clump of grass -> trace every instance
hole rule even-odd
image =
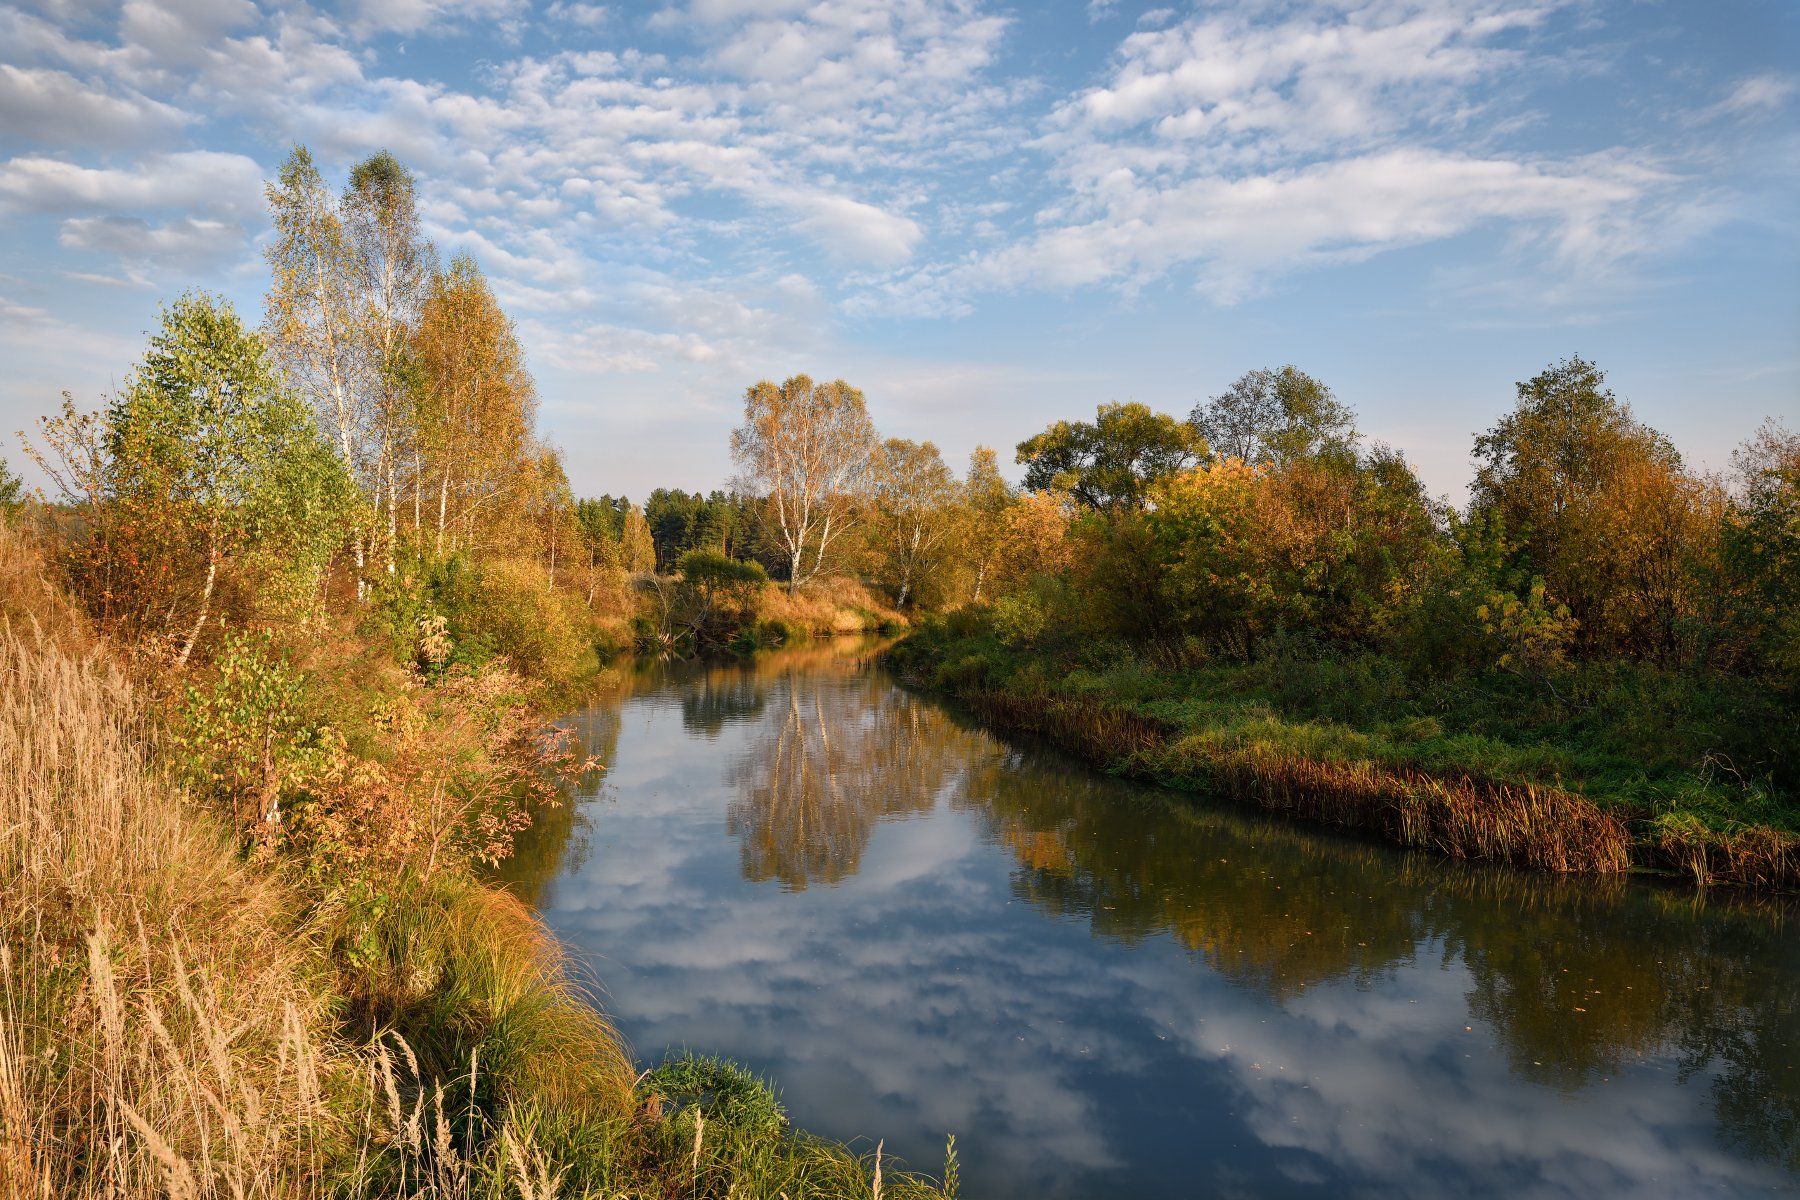
[[[1689,814],[1671,814],[1651,822],[1650,845],[1665,865],[1683,873],[1700,886],[1721,883],[1752,887],[1800,890],[1800,836],[1765,827],[1753,826],[1723,831],[1711,829]]]
[[[1158,763],[1179,778],[1199,781],[1258,807],[1332,825],[1368,829],[1398,844],[1434,850],[1450,857],[1500,861],[1562,873],[1614,873],[1629,869],[1632,838],[1625,824],[1581,796],[1556,788],[1481,780],[1467,776],[1447,778],[1370,763],[1321,760],[1274,749],[1217,746],[1204,738],[1187,738],[1171,747]]]
[[[1077,755],[1098,764],[1127,766],[1143,759],[1166,744],[1177,729],[1166,721],[1089,700],[1061,700],[1041,695],[1015,695],[998,692],[978,692],[966,700],[979,717],[1003,727],[1045,736]]]
[[[982,613],[964,613],[927,623],[894,648],[888,658],[904,679],[958,696],[995,726],[1039,734],[1102,766],[1180,787],[1212,789],[1296,817],[1368,829],[1386,838],[1456,856],[1491,858],[1558,871],[1616,871],[1634,867],[1682,873],[1696,882],[1800,890],[1800,816],[1791,787],[1792,700],[1754,693],[1742,680],[1684,675],[1639,664],[1608,664],[1582,669],[1552,689],[1505,674],[1441,679],[1375,655],[1338,655],[1315,646],[1277,646],[1253,662],[1148,661],[1130,647],[1093,644],[1022,647],[1003,643]]]

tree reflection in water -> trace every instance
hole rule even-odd
[[[1097,936],[1133,940],[1167,933],[1224,975],[1283,1001],[1329,981],[1359,983],[1424,954],[1463,961],[1475,981],[1467,998],[1469,1017],[1493,1027],[1516,1075],[1571,1091],[1604,1084],[1630,1060],[1664,1052],[1680,1057],[1684,1077],[1716,1069],[1712,1100],[1724,1139],[1748,1152],[1800,1171],[1800,996],[1791,985],[1800,962],[1787,907],[1777,899],[1737,908],[1728,897],[1708,906],[1690,894],[1623,880],[1568,879],[1444,860],[1206,807],[1097,776],[1028,749],[982,771],[957,798],[1018,858],[1014,894],[1056,914],[1085,916]]]
[[[845,689],[842,676],[808,670],[784,672],[776,710],[747,754],[732,768],[727,781],[736,791],[727,811],[727,828],[739,840],[743,875],[754,882],[775,880],[790,891],[841,881],[858,871],[873,828],[880,821],[930,811],[948,783],[966,769],[982,747],[981,739],[947,725],[937,708],[893,686]],[[848,690],[860,698],[855,710],[846,713],[842,695]]]
[[[1753,907],[1623,880],[1562,879],[1442,860],[1197,803],[1095,774],[1041,749],[1003,745],[929,700],[903,691],[858,655],[821,645],[740,665],[684,670],[642,686],[679,697],[683,731],[710,744],[731,727],[734,748],[723,770],[725,819],[743,879],[795,892],[843,883],[858,873],[880,823],[936,811],[962,820],[1011,859],[1010,894],[1063,922],[1083,922],[1094,937],[1123,945],[1169,938],[1213,974],[1288,1011],[1326,1020],[1355,997],[1449,967],[1462,982],[1460,1025],[1487,1027],[1511,1076],[1567,1093],[1597,1096],[1642,1059],[1676,1064],[1683,1078],[1708,1088],[1719,1140],[1763,1160],[1800,1172],[1800,943],[1779,903]],[[1421,1055],[1449,1053],[1449,1046],[1427,1043]]]

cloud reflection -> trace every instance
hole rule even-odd
[[[1796,1184],[1800,953],[1769,915],[1689,906],[1653,889],[1552,880],[1429,859],[1182,803],[997,743],[866,670],[772,662],[735,681],[729,720],[694,722],[694,689],[724,686],[705,674],[662,681],[618,705],[618,748],[586,864],[566,870],[547,893],[547,917],[577,948],[602,958],[612,1014],[645,1057],[682,1044],[739,1057],[780,1082],[798,1123],[832,1136],[881,1136],[920,1167],[934,1167],[945,1133],[956,1132],[971,1195],[1689,1195],[1776,1190]]]

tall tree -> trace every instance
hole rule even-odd
[[[387,573],[393,574],[401,520],[401,473],[411,472],[413,534],[419,533],[422,449],[417,438],[415,401],[417,386],[413,341],[435,266],[435,251],[419,225],[414,177],[393,155],[384,150],[358,163],[350,173],[341,208],[350,260],[351,318],[370,391],[369,416],[373,439],[373,501],[383,532],[383,559]]]
[[[1024,485],[1028,490],[1064,490],[1085,507],[1110,513],[1141,509],[1149,487],[1157,480],[1179,472],[1205,456],[1207,448],[1204,439],[1191,425],[1137,403],[1112,403],[1100,405],[1093,423],[1060,421],[1017,447],[1017,462],[1026,466]]]
[[[172,305],[127,385],[105,417],[110,500],[126,514],[117,524],[130,531],[132,546],[125,556],[139,571],[138,585],[151,615],[158,612],[174,638],[176,662],[185,664],[215,607],[220,579],[230,573],[257,585],[284,580],[305,594],[315,590],[349,496],[350,484],[301,403],[283,389],[258,337],[244,327],[228,303],[192,293]]]
[[[1357,436],[1354,413],[1338,401],[1326,385],[1290,364],[1277,369],[1255,369],[1238,378],[1225,392],[1195,407],[1189,419],[1215,453],[1253,463],[1273,462],[1281,464],[1301,458],[1332,456],[1346,458],[1353,455]]]
[[[628,505],[624,514],[621,538],[621,557],[624,570],[635,575],[651,574],[656,570],[657,560],[656,551],[651,531],[642,510],[635,506]]]
[[[1760,666],[1792,686],[1800,682],[1800,435],[1771,418],[1732,456],[1737,487],[1725,534],[1726,565],[1739,592],[1734,619]]]
[[[743,475],[744,489],[764,499],[763,514],[772,540],[780,547],[788,570],[788,588],[794,592],[826,568],[839,541],[854,523],[871,459],[878,444],[862,392],[842,380],[818,385],[803,373],[778,384],[764,380],[746,389],[744,422],[731,436],[732,455]]]
[[[1013,492],[999,472],[996,453],[991,447],[977,446],[971,455],[968,471],[963,484],[962,508],[967,520],[963,541],[972,579],[971,602],[982,603],[985,585],[1005,542],[1007,513],[1014,500]]]
[[[297,145],[265,190],[275,231],[266,251],[272,277],[266,304],[265,325],[276,360],[293,387],[310,403],[352,477],[365,478],[372,465],[367,451],[371,414],[367,355],[360,351],[354,257],[341,212],[308,149]],[[359,526],[352,534],[360,595],[363,591],[367,549],[367,530]]]
[[[944,463],[934,443],[888,438],[873,460],[871,493],[874,549],[883,575],[895,594],[897,607],[906,608],[939,569],[961,518],[961,494],[954,475]]]
[[[439,555],[476,546],[490,533],[503,530],[529,492],[529,468],[539,452],[532,434],[537,395],[515,332],[473,258],[460,254],[447,269],[434,274],[423,306],[415,346],[419,395],[419,438],[428,505],[433,509],[433,549]]]
[[[1677,564],[1689,555],[1709,552],[1701,544],[1718,525],[1706,512],[1717,504],[1715,491],[1687,474],[1676,451],[1663,435],[1637,421],[1628,406],[1606,387],[1604,373],[1591,362],[1573,356],[1516,385],[1517,407],[1474,442],[1478,469],[1470,501],[1473,512],[1496,515],[1519,545],[1523,562],[1572,613],[1578,623],[1578,646],[1591,652],[1672,654],[1676,626],[1700,599]]]

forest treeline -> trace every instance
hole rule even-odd
[[[853,580],[832,579],[791,597],[737,557],[759,505],[728,500],[729,522],[674,531],[672,493],[656,497],[660,550],[638,505],[574,497],[557,451],[537,431],[535,386],[515,329],[473,258],[442,260],[422,230],[414,177],[385,152],[353,165],[341,191],[297,148],[270,183],[269,285],[259,322],[203,291],[173,299],[117,393],[86,409],[70,397],[21,439],[49,484],[34,497],[0,466],[0,1194],[44,1197],[911,1196],[954,1193],[954,1154],[943,1189],[882,1159],[791,1130],[770,1086],[730,1063],[681,1054],[641,1075],[551,936],[522,902],[487,880],[522,832],[600,765],[551,721],[562,700],[635,642],[678,653],[749,628],[752,642],[876,624],[894,614]]]

